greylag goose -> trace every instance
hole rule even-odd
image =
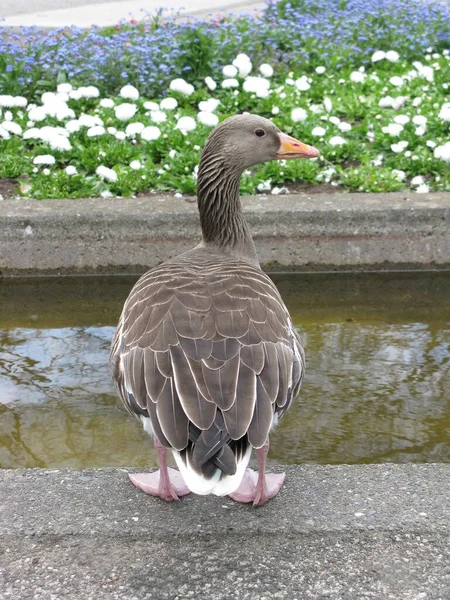
[[[311,158],[320,155],[317,150],[281,132],[270,120],[250,114],[229,117],[212,131],[203,150],[198,172],[198,206],[203,239],[199,245],[149,271],[136,283],[124,305],[111,349],[111,371],[120,397],[129,411],[141,420],[145,431],[153,436],[160,468],[157,472],[130,475],[131,482],[143,491],[168,501],[175,500],[189,493],[227,495],[237,501],[262,505],[280,490],[285,474],[266,474],[266,458],[269,447],[269,433],[289,407],[299,390],[304,372],[304,354],[300,339],[277,289],[260,267],[251,234],[242,212],[239,197],[239,183],[242,172],[253,165],[277,159]],[[257,452],[258,474],[247,468],[253,447]],[[166,457],[169,448],[180,471],[168,467]]]

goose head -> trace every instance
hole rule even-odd
[[[224,166],[241,172],[247,168],[262,163],[279,159],[315,158],[321,155],[317,149],[281,132],[269,119],[256,115],[246,113],[229,117],[217,126],[209,136],[202,154],[202,161],[206,162],[212,156]]]

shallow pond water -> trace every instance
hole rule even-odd
[[[305,463],[450,462],[450,273],[277,275],[273,277],[306,341],[308,372],[299,399],[271,437],[270,460],[288,464]],[[34,467],[131,466],[155,465],[154,449],[138,422],[124,412],[117,401],[107,367],[109,346],[123,303],[136,277],[88,277],[8,280],[0,280],[0,468]]]

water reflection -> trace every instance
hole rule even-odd
[[[404,275],[337,275],[277,276],[275,280],[307,342],[308,374],[299,400],[272,437],[271,460],[287,463],[315,462],[324,463],[450,461],[450,339],[450,274]],[[154,453],[138,422],[128,417],[118,405],[108,371],[107,361],[110,341],[124,299],[133,282],[130,278],[81,278],[77,279],[2,281],[0,287],[0,467],[142,465],[154,464]]]

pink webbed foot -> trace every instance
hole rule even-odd
[[[252,502],[254,506],[260,506],[264,504],[278,493],[285,479],[285,473],[279,474],[265,474],[262,478],[258,480],[258,473],[250,469],[246,469],[243,479],[238,489],[228,496],[237,502],[246,503]]]
[[[179,501],[181,497],[190,493],[189,489],[184,482],[181,474],[175,469],[168,467],[168,478],[164,482],[160,470],[150,473],[129,474],[129,478],[134,486],[146,493],[160,498],[166,501]]]

